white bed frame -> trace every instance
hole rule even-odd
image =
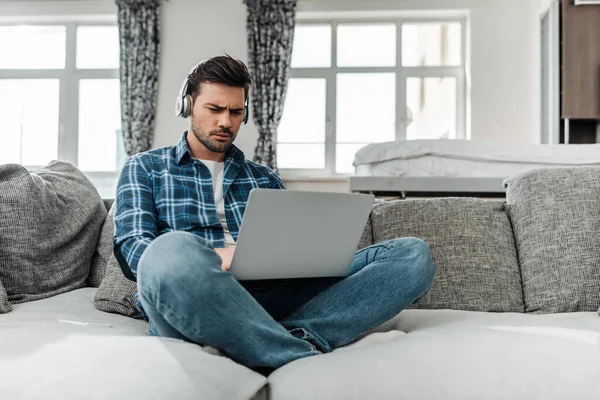
[[[503,183],[504,178],[462,177],[414,177],[374,176],[354,176],[349,178],[349,192],[374,194],[378,196],[399,196],[403,198],[410,197],[472,197],[505,198],[505,190]]]

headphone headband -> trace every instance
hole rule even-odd
[[[191,108],[191,102],[190,97],[187,93],[189,85],[189,79],[191,76],[201,65],[210,60],[211,59],[206,59],[201,61],[192,67],[188,73],[181,86],[179,90],[178,95],[176,102],[175,110],[176,116],[179,116],[183,118],[187,118],[190,114]],[[244,90],[244,116],[242,121],[245,125],[247,123],[249,115],[248,98],[248,93],[245,87]]]

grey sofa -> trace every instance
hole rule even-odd
[[[418,236],[429,242],[438,271],[430,292],[420,301],[346,348],[290,363],[271,374],[268,379],[224,357],[209,354],[198,346],[178,340],[150,337],[146,322],[94,309],[95,287],[84,287],[42,300],[13,305],[13,311],[0,317],[0,399],[8,399],[303,399],[600,399],[600,168],[536,170],[506,180],[507,202],[467,198],[445,198],[375,203],[359,248],[394,237]]]

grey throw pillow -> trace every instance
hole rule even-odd
[[[506,312],[523,312],[524,308],[520,275],[515,244],[510,223],[505,212],[504,202],[469,198],[437,198],[433,199],[392,201],[377,205],[372,209],[373,242],[377,243],[385,240],[404,237],[415,237],[423,239],[430,246],[436,269],[436,274],[431,289],[420,301],[408,308],[433,309],[451,309],[473,311]]]
[[[91,287],[99,287],[105,275],[106,269],[110,258],[113,253],[114,225],[113,215],[115,207],[113,203],[104,221],[96,248],[87,282],[87,285]]]
[[[0,166],[0,241],[0,279],[12,304],[46,298],[85,286],[101,226],[107,213],[101,198],[94,186],[81,171],[71,164],[63,161],[53,161],[44,168],[31,172],[21,165],[9,164]]]
[[[552,313],[596,311],[600,303],[600,167],[581,167],[577,168],[557,168],[533,170],[506,179],[508,212],[512,222],[521,266],[526,313]]]
[[[0,314],[5,313],[12,311],[12,306],[8,301],[8,296],[1,282],[0,283]]]
[[[94,303],[95,308],[102,311],[119,314],[135,318],[141,318],[141,315],[136,306],[135,295],[137,292],[137,284],[124,276],[120,267],[113,253],[109,260],[104,278],[95,296]]]

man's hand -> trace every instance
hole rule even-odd
[[[225,248],[216,248],[215,250],[222,260],[222,263],[221,267],[224,271],[228,271],[230,268],[233,257],[235,250],[235,246],[231,247]]]

